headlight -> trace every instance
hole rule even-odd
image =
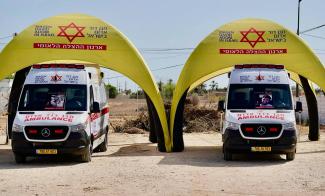
[[[294,122],[289,122],[291,123],[283,124],[283,129],[287,130],[288,129],[292,129],[296,130],[296,126]]]
[[[17,124],[13,124],[12,128],[12,132],[23,132],[23,126]]]
[[[80,123],[82,124],[78,124],[70,127],[71,131],[74,132],[79,132],[86,129],[86,123]]]
[[[239,124],[227,121],[225,121],[225,128],[231,129],[234,130],[239,130],[239,126],[241,126]]]

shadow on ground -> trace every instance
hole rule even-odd
[[[163,157],[159,164],[164,165],[186,165],[202,167],[251,167],[273,165],[286,163],[286,160],[279,155],[265,154],[248,154],[234,155],[234,161],[224,161],[223,159],[222,146],[187,146],[183,152],[171,153],[162,153],[157,150],[157,147],[149,143],[142,143],[140,144],[134,144],[123,146],[117,151],[111,154],[105,155],[94,155],[93,158],[100,157],[107,157],[130,156],[161,156]]]
[[[278,165],[287,163],[284,156],[268,154],[240,154],[234,155],[234,161],[224,161],[223,159],[222,146],[187,146],[183,152],[171,153],[165,153],[159,152],[155,144],[147,143],[137,143],[135,144],[123,144],[119,145],[115,144],[108,147],[119,147],[117,151],[110,154],[108,153],[95,153],[92,157],[94,161],[97,158],[107,158],[107,162],[112,157],[153,156],[160,156],[162,158],[158,164],[161,165],[186,165],[200,167],[260,167],[272,165]],[[38,168],[70,166],[80,164],[80,163],[76,161],[76,157],[68,156],[42,157],[29,157],[26,164],[16,164],[11,149],[0,149],[0,169],[15,169],[34,168]],[[320,151],[315,150],[315,151],[299,152],[296,154],[325,153],[324,149]]]
[[[75,157],[68,156],[42,157],[29,157],[27,158],[27,162],[23,164],[16,164],[15,162],[13,153],[11,149],[0,149],[0,170],[5,169],[16,169],[35,168],[39,168],[54,167],[61,166],[59,167],[66,166],[70,166],[80,164],[80,163],[76,161]]]

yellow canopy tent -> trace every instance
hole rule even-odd
[[[161,130],[152,130],[157,132],[159,150],[164,151],[171,151],[171,145],[166,116],[162,99],[155,81],[148,67],[138,51],[126,37],[114,27],[97,18],[82,14],[67,14],[48,18],[30,26],[13,38],[13,40],[4,48],[0,54],[0,79],[31,65],[48,61],[63,60],[73,60],[82,61],[99,64],[99,65],[121,73],[131,79],[143,89],[149,98],[149,101],[153,107],[151,114],[156,115],[156,128]]]
[[[184,147],[182,135],[182,118],[186,93],[201,83],[213,77],[230,71],[233,66],[237,64],[279,64],[284,65],[287,70],[293,72],[311,80],[323,89],[325,89],[325,68],[317,57],[312,51],[298,36],[282,26],[271,21],[259,19],[242,19],[224,25],[214,31],[203,40],[195,49],[192,53],[184,66],[176,85],[173,97],[170,115],[170,130],[171,140],[173,144],[173,151],[182,151]]]

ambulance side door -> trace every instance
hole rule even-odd
[[[91,132],[94,137],[96,140],[100,133],[100,119],[101,114],[99,110],[98,112],[91,111]],[[94,104],[96,101],[99,105],[99,100],[98,85],[95,84],[90,87],[90,101],[91,107],[92,109]]]

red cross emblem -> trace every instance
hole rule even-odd
[[[264,80],[264,76],[261,76],[260,73],[257,77],[256,75],[256,80],[260,81],[263,80]]]
[[[86,28],[84,27],[80,27],[76,26],[72,21],[69,25],[65,26],[58,26],[60,30],[61,30],[57,36],[60,36],[65,37],[69,40],[70,44],[76,37],[85,37],[83,33],[81,32]]]
[[[253,49],[257,43],[260,42],[265,42],[264,38],[263,37],[263,33],[264,35],[265,31],[257,31],[256,29],[252,28],[251,28],[247,31],[240,31],[240,32],[243,36],[241,40],[239,41],[242,42],[248,42],[251,46]],[[258,37],[254,40],[250,40],[248,37],[249,34],[256,34],[257,36]]]
[[[51,76],[51,81],[58,82],[56,81],[61,81],[62,77],[63,76],[60,76],[56,74],[57,75]]]

